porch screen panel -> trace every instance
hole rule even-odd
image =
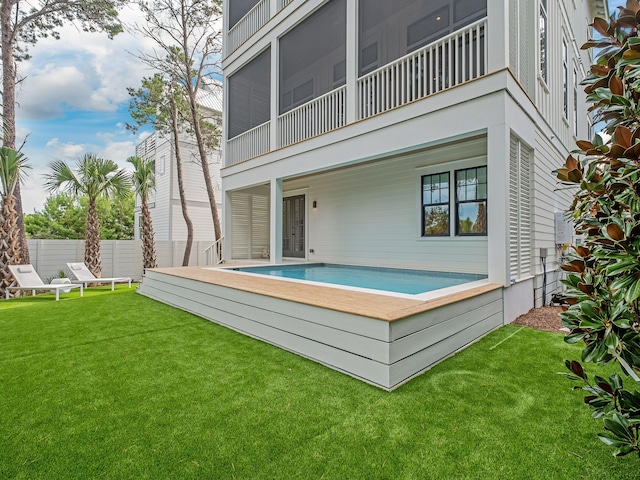
[[[230,139],[264,123],[270,120],[270,49],[267,49],[235,73],[228,77],[229,90],[228,105],[228,138]]]
[[[250,11],[260,0],[229,0],[228,14],[229,16],[229,30]]]
[[[361,76],[392,62],[467,25],[486,16],[487,8],[486,0],[359,0],[359,75]]]
[[[281,114],[323,95],[345,84],[346,80],[346,0],[331,0],[279,40],[279,89],[280,93],[279,110]]]

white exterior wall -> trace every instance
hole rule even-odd
[[[420,153],[334,171],[284,182],[284,195],[305,193],[307,209],[307,241],[308,260],[314,261],[425,269],[487,274],[487,237],[421,237],[421,176],[486,164],[486,138],[470,141],[464,148],[460,143]],[[312,201],[317,201],[317,210],[312,208]]]
[[[172,146],[174,141],[155,133],[155,147],[147,151],[146,157],[156,161],[156,188],[150,197],[150,209],[154,230],[155,241],[174,240],[187,240],[187,230],[181,208],[175,152]],[[212,242],[215,236],[212,217],[196,144],[190,138],[183,136],[180,140],[183,179],[188,213],[194,228],[194,240]],[[214,192],[220,216],[222,211],[221,195],[222,196],[220,171],[221,165],[221,150],[217,149],[210,156],[210,170]],[[136,220],[135,238],[140,239],[140,199],[136,198],[135,222]]]
[[[485,76],[365,120],[352,122],[353,98],[347,98],[345,108],[349,125],[282,149],[275,149],[257,158],[222,169],[225,198],[256,185],[271,186],[271,246],[280,249],[281,235],[277,209],[282,197],[294,192],[307,194],[307,253],[307,260],[488,272],[491,281],[504,284],[505,321],[511,321],[541,300],[542,265],[539,256],[540,248],[547,248],[547,303],[553,290],[557,289],[559,251],[555,246],[553,213],[567,209],[571,194],[557,191],[558,185],[552,171],[562,164],[569,150],[574,148],[573,68],[583,77],[589,64],[588,54],[578,49],[587,36],[587,18],[607,2],[578,0],[548,1],[548,84],[539,79],[538,0],[487,0],[488,71]],[[441,240],[420,238],[419,198],[420,164],[413,154],[431,146],[476,136],[485,138],[489,181],[487,238],[447,237]],[[531,170],[531,276],[520,279],[510,288],[509,267],[509,142],[512,134],[534,152]],[[222,61],[227,76],[241,68],[268,45],[272,52],[272,104],[278,97],[277,72],[277,38],[301,21],[324,1],[312,0],[292,3]],[[562,42],[563,35],[569,48],[568,75],[569,97],[568,120],[563,113]],[[588,126],[582,88],[578,89],[578,138],[588,138]],[[234,228],[231,203],[226,201],[225,237],[230,239]],[[358,49],[356,24],[347,23],[348,48]],[[349,0],[346,10],[353,19],[358,1]],[[229,239],[224,247],[227,258],[233,250]],[[355,91],[347,74],[347,96]],[[357,61],[357,54],[348,50],[347,61]],[[276,120],[272,113],[271,129],[274,136]],[[370,219],[369,212],[377,212],[378,220]],[[319,203],[316,212],[310,208],[314,200]],[[272,251],[271,262],[280,260]],[[347,73],[356,67],[348,64]]]

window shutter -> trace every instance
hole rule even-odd
[[[509,175],[509,247],[510,275],[512,279],[518,279],[530,275],[531,271],[532,247],[532,232],[531,223],[532,219],[531,194],[531,164],[533,156],[533,150],[524,145],[515,137],[511,135],[510,144]]]

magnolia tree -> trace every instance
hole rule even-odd
[[[577,233],[583,235],[584,244],[575,247],[563,262],[562,269],[566,271],[566,299],[569,305],[561,315],[563,324],[571,331],[564,339],[569,343],[583,343],[582,363],[611,364],[617,365],[617,372],[607,378],[588,375],[579,361],[567,359],[568,377],[581,383],[578,387],[586,392],[585,403],[593,409],[592,416],[603,421],[604,431],[598,435],[603,442],[615,448],[615,455],[640,454],[640,395],[638,391],[640,367],[640,38],[640,5],[637,0],[629,0],[616,17],[607,20],[596,18],[592,26],[602,38],[587,42],[582,49],[595,48],[597,53],[596,61],[583,83],[596,122],[604,122],[611,139],[605,142],[598,134],[593,141],[577,141],[578,148],[557,172],[558,178],[565,184],[578,187],[570,209]]]

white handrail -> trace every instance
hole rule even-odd
[[[285,113],[278,117],[278,147],[283,147],[327,132],[336,129],[345,125],[345,106],[346,86],[342,86]]]
[[[358,114],[360,119],[366,118],[430,95],[486,74],[486,67],[488,51],[486,30],[487,20],[483,18],[395,61],[379,68],[365,75],[358,80]]]
[[[208,247],[205,250],[205,261],[207,265],[216,265],[220,264],[224,262],[222,248],[222,242],[225,236],[221,236],[221,237]]]
[[[268,121],[228,140],[226,144],[225,161],[225,166],[229,166],[237,164],[266,153],[270,151],[270,121]]]
[[[278,11],[282,10],[282,9],[290,3],[291,3],[292,0],[278,0]]]
[[[227,54],[232,52],[243,43],[269,21],[270,17],[270,0],[261,0],[241,19],[230,29],[227,35],[228,44],[226,50]]]

